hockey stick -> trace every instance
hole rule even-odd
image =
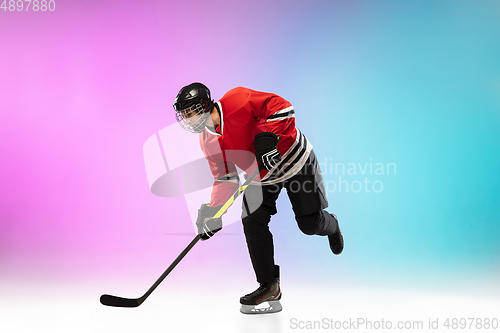
[[[172,263],[142,297],[138,298],[126,298],[105,294],[100,297],[100,301],[103,305],[117,307],[137,307],[142,304],[145,300],[167,276],[194,246],[201,238],[201,235],[197,235],[191,242]],[[213,218],[218,218],[232,205],[235,200],[248,186],[257,176],[260,172],[258,167],[246,180],[243,185],[238,188],[238,189],[214,216]]]

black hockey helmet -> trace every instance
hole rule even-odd
[[[202,104],[205,101],[211,101],[211,96],[210,91],[204,84],[196,82],[186,86],[181,89],[175,98],[173,106],[176,112],[180,112],[198,103]]]
[[[200,133],[205,127],[206,121],[210,115],[209,111],[211,111],[213,104],[211,97],[210,91],[204,84],[196,82],[186,86],[181,89],[174,101],[173,106],[176,113],[176,119],[183,128],[191,132]],[[186,120],[192,118],[195,120]]]

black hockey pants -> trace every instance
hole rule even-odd
[[[327,212],[323,209],[328,206],[321,171],[315,155],[312,150],[306,163],[299,173],[284,182],[276,184],[261,186],[252,185],[247,187],[244,194],[242,219],[244,231],[251,260],[258,282],[264,284],[272,281],[274,269],[274,253],[273,238],[269,228],[270,217],[277,213],[276,206],[276,201],[282,188],[286,188],[298,226],[302,232],[308,235],[331,235],[337,230],[337,221]]]

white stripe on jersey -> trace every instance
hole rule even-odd
[[[285,113],[290,111],[293,110],[293,106],[289,106],[291,107],[288,107],[284,109],[278,111],[273,114],[274,115]]]
[[[301,135],[297,129],[297,133],[296,140],[288,150],[284,154],[282,157],[281,161],[276,165],[264,176],[263,181],[270,178],[272,174],[273,175],[280,172],[282,170],[281,166],[286,163],[287,165],[286,161],[289,159],[288,157],[295,149],[300,143],[301,137]],[[302,151],[301,149],[298,149],[297,152],[298,153]]]
[[[205,128],[210,134],[218,136],[222,136],[221,134],[217,133],[213,127],[207,126]]]
[[[282,157],[282,162],[269,171],[263,178],[260,185],[266,185],[278,183],[291,178],[299,172],[305,164],[313,147],[304,135],[297,129],[297,135],[296,140],[294,143]],[[278,177],[270,179],[271,176],[279,175]],[[293,150],[298,146],[299,146],[296,152]],[[292,152],[294,154],[289,157]],[[288,160],[287,163],[283,161]],[[251,182],[255,184],[257,182]]]
[[[291,106],[284,109],[278,111],[271,115],[266,121],[266,122],[282,120],[288,118],[295,117],[293,106]]]
[[[270,119],[269,119],[265,122],[276,121],[283,120],[289,118],[295,117],[295,114],[291,114],[289,115],[285,115],[282,117]]]
[[[216,179],[216,181],[225,183],[226,182],[230,182],[234,183],[239,184],[239,178],[237,172],[232,172]]]
[[[224,126],[223,119],[223,111],[222,106],[220,102],[221,101],[218,101],[216,102],[219,107],[220,113],[220,130],[222,136],[223,134],[223,124]]]

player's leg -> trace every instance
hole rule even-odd
[[[279,268],[274,262],[274,251],[273,238],[269,228],[269,223],[272,215],[276,214],[276,208],[275,203],[281,189],[280,185],[272,186],[249,186],[246,190],[243,201],[243,212],[242,219],[245,236],[251,260],[259,286],[257,290],[240,298],[241,307],[240,312],[247,314],[255,314],[277,312],[282,310],[280,302],[281,294],[279,282]]]
[[[242,218],[243,227],[249,253],[252,264],[256,275],[257,281],[261,284],[271,281],[273,275],[274,259],[274,253],[273,238],[268,225],[271,218],[271,214],[266,206],[263,205],[249,215]]]
[[[343,237],[340,230],[336,216],[323,210],[313,213],[295,217],[299,227],[302,232],[308,235],[313,235],[328,236],[331,250],[334,254],[339,255],[343,250],[344,245],[343,241]]]
[[[253,185],[249,185],[245,191],[243,199],[243,207],[242,220],[244,232],[252,264],[256,275],[257,281],[261,284],[270,282],[273,278],[274,270],[274,254],[273,237],[269,229],[269,224],[271,217],[277,212],[275,203],[282,188],[278,185],[261,186]]]
[[[328,205],[324,186],[320,168],[313,150],[309,157],[301,172],[284,183],[293,208],[299,228],[304,233],[310,235],[317,235],[328,236],[331,250],[335,254],[340,254],[343,249],[343,238],[338,225],[338,221],[335,215],[331,214],[324,210]]]

